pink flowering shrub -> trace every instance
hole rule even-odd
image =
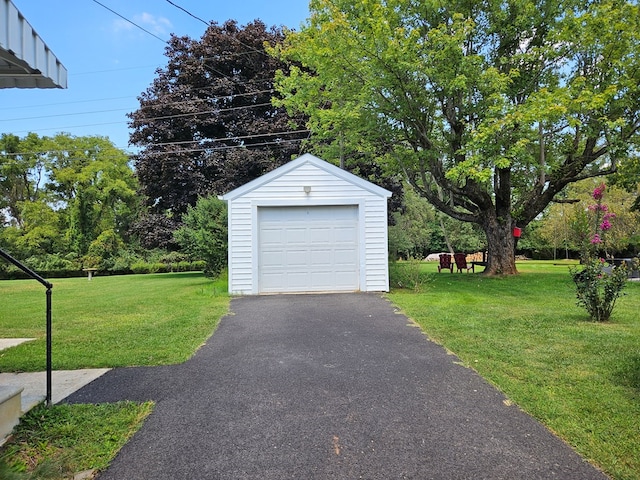
[[[606,187],[604,182],[594,189],[592,196],[597,203],[588,207],[589,211],[595,212],[595,230],[582,256],[582,267],[570,268],[570,273],[576,286],[577,305],[585,307],[593,321],[608,321],[617,300],[621,295],[627,279],[627,271],[625,263],[619,266],[608,266],[604,259],[600,258],[596,255],[598,249],[604,246],[605,232],[612,228],[611,220],[616,217],[602,201]]]

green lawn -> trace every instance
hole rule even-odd
[[[640,479],[640,283],[630,281],[608,324],[590,323],[586,311],[575,305],[575,292],[566,264],[532,261],[519,263],[520,276],[488,279],[478,274],[438,272],[434,263],[420,265],[429,277],[420,291],[393,290],[388,297],[421,326],[428,336],[459,356],[461,360],[503,391],[508,397],[574,446],[576,450],[616,479]],[[227,311],[229,299],[224,281],[210,282],[200,274],[186,273],[136,276],[54,280],[53,299],[54,339],[53,368],[69,368],[168,364],[186,361],[214,330],[221,316]],[[41,340],[0,353],[0,371],[40,370],[44,368],[44,288],[32,281],[0,281],[0,337],[36,337]]]
[[[48,408],[43,405],[37,407],[21,419],[21,423],[15,428],[13,437],[0,453],[0,479],[15,480],[71,479],[77,473],[89,470],[100,470],[106,468],[119,450],[140,427],[153,408],[153,403],[116,402],[118,403],[95,405],[56,405]]]
[[[617,479],[640,479],[640,316],[640,283],[629,282],[608,324],[591,323],[585,310],[575,306],[575,290],[564,262],[529,262],[518,263],[521,274],[515,277],[485,278],[477,274],[437,272],[435,264],[428,263],[422,268],[433,275],[422,292],[394,291],[389,294],[390,299],[422,327],[429,337],[455,353],[462,361],[498,387],[512,400],[574,446],[579,452]]]
[[[213,333],[221,316],[227,312],[229,301],[225,280],[213,282],[199,273],[176,273],[170,274],[115,276],[96,276],[91,282],[85,278],[53,279],[52,300],[53,348],[52,346],[53,369],[76,369],[80,368],[172,364],[183,362]],[[26,337],[39,339],[0,353],[0,372],[40,371],[45,369],[45,290],[38,282],[28,280],[0,281],[0,338]]]
[[[226,280],[210,281],[200,273],[95,277],[90,283],[86,278],[66,279],[53,279],[53,369],[171,364],[182,362],[189,358],[214,331],[220,319],[229,310]],[[153,407],[151,403],[120,402],[116,404],[94,405],[56,405],[48,409],[40,407],[28,413],[14,432],[14,440],[0,449],[0,477],[19,480],[72,478],[73,473],[91,469],[103,470],[126,441],[140,426]],[[36,371],[45,369],[45,289],[35,281],[21,280],[17,281],[0,281],[0,338],[28,337],[39,339],[0,353],[0,371]]]

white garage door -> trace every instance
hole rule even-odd
[[[314,206],[312,207],[262,207],[258,208],[259,234],[259,289],[261,293],[288,292],[338,291],[354,291],[359,289],[358,260],[358,206]]]

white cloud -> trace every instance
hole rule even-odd
[[[149,13],[143,12],[143,13],[135,16],[134,21],[146,29],[156,34],[163,35],[168,35],[172,27],[171,22],[167,18],[161,17],[157,17]]]
[[[130,22],[121,18],[115,19],[112,24],[113,31],[116,33],[127,32],[138,30],[134,23],[148,31],[160,36],[168,36],[172,28],[172,24],[167,18],[161,17],[157,17],[144,11],[143,13],[135,15]]]

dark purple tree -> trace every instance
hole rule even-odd
[[[302,140],[308,136],[307,131],[294,127],[295,123],[283,107],[273,107],[271,100],[276,94],[273,88],[275,70],[284,68],[284,64],[265,53],[265,45],[273,46],[283,40],[283,32],[277,28],[269,28],[257,20],[241,28],[233,20],[220,25],[212,22],[200,40],[183,37],[172,36],[166,49],[167,66],[158,70],[152,85],[139,97],[140,108],[129,115],[132,131],[129,142],[141,149],[134,159],[140,187],[151,216],[143,220],[147,231],[160,216],[169,216],[176,226],[189,205],[194,206],[199,196],[225,193],[289,161],[299,153]],[[304,125],[305,121],[300,118],[297,124]],[[152,234],[150,238],[166,238]],[[167,222],[161,222],[164,230]]]

